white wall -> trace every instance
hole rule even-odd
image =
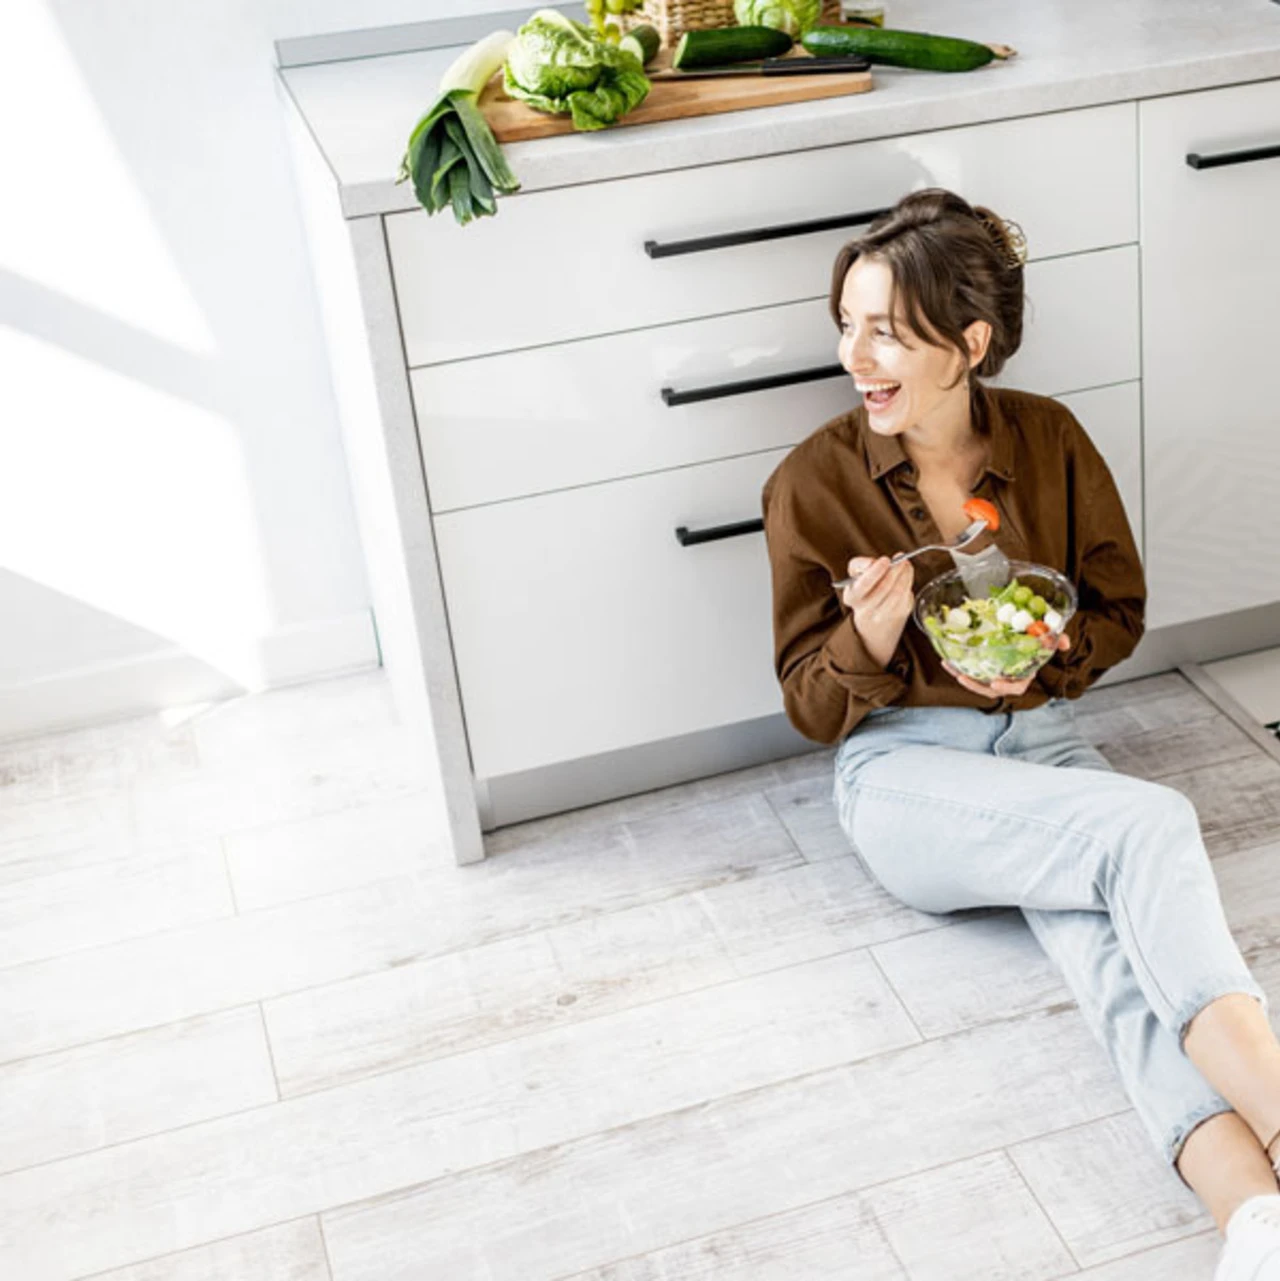
[[[8,0],[0,45],[0,605],[0,737],[357,669],[378,662],[369,599],[273,70],[275,38],[501,10],[511,5],[436,0]]]

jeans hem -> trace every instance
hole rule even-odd
[[[1264,1015],[1269,1012],[1269,1003],[1265,991],[1250,975],[1243,979],[1238,976],[1221,978],[1215,982],[1202,985],[1197,994],[1183,1002],[1174,1012],[1173,1029],[1177,1038],[1179,1050],[1185,1055],[1185,1040],[1192,1019],[1215,1000],[1223,996],[1238,993],[1252,997],[1260,1003]]]
[[[1200,1107],[1172,1129],[1164,1145],[1167,1160],[1177,1176],[1190,1191],[1195,1191],[1187,1181],[1178,1167],[1177,1163],[1187,1140],[1198,1126],[1214,1116],[1234,1111],[1224,1099]]]

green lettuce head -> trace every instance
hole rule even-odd
[[[508,94],[534,108],[551,113],[571,114],[576,130],[603,129],[644,100],[651,86],[640,62],[632,53],[596,38],[590,29],[551,9],[538,10],[519,30],[507,54],[503,81]]]
[[[734,7],[735,18],[739,25],[756,25],[770,27],[784,32],[798,40],[820,21],[822,0],[735,0]]]

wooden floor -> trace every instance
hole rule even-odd
[[[457,869],[441,843],[437,799],[414,788],[382,673],[229,702],[166,725],[154,719],[0,746],[0,1273],[7,1281],[631,1281],[1049,1281],[1209,1281],[1220,1240],[1211,1219],[1158,1157],[1068,995],[1015,910],[925,916],[901,906],[870,881],[837,825],[830,802],[830,750],[502,831],[483,865]],[[1179,672],[1093,690],[1078,704],[1081,727],[1119,769],[1182,789],[1198,807],[1232,927],[1258,978],[1280,1006],[1280,762]]]

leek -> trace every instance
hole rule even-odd
[[[499,30],[465,50],[447,69],[441,79],[435,104],[417,123],[409,137],[396,182],[411,181],[417,198],[430,216],[449,204],[459,225],[464,225],[476,217],[497,213],[495,193],[510,194],[521,186],[509,167],[478,105],[479,94],[503,63],[514,33]]]

